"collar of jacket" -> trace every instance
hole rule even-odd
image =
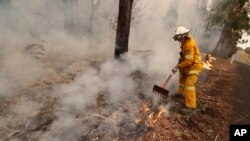
[[[186,47],[186,45],[191,39],[191,37],[190,36],[186,36],[186,38],[185,43],[181,44],[181,47],[182,49],[185,45]]]

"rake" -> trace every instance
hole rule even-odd
[[[169,94],[169,91],[165,89],[167,85],[167,84],[171,78],[172,76],[172,75],[171,73],[161,87],[156,85],[154,85],[153,89],[153,93],[157,94],[164,98],[167,98]]]

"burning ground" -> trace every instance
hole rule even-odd
[[[237,64],[230,64],[228,60],[217,59],[213,68],[209,71],[202,71],[198,85],[198,111],[194,114],[187,116],[182,115],[177,111],[169,110],[174,106],[182,102],[169,99],[162,100],[151,92],[152,86],[152,79],[147,71],[140,61],[147,60],[151,53],[147,52],[141,53],[136,52],[136,54],[143,54],[138,58],[132,55],[124,56],[123,62],[115,60],[98,60],[94,59],[63,62],[56,60],[41,57],[35,60],[42,64],[46,71],[41,74],[35,81],[26,81],[26,84],[16,82],[11,91],[9,90],[2,91],[0,108],[1,112],[0,120],[1,130],[0,135],[2,140],[39,140],[43,141],[68,140],[215,140],[223,140],[228,139],[229,122],[237,122],[236,117],[232,119],[233,109],[232,95],[235,91],[236,84],[233,80],[241,75],[238,73]],[[167,86],[173,91],[171,85]],[[132,60],[136,60],[137,64]]]
[[[214,63],[214,67],[209,72],[203,71],[199,79],[199,82],[197,87],[198,95],[198,111],[194,114],[188,116],[184,116],[180,114],[173,112],[169,118],[164,116],[158,119],[158,121],[154,124],[154,128],[150,131],[143,137],[139,140],[229,140],[229,124],[249,124],[249,115],[250,111],[248,107],[249,103],[249,88],[247,84],[249,84],[249,75],[247,75],[249,72],[250,66],[244,63],[236,62],[230,65],[230,60],[219,59]]]
[[[163,110],[167,109],[169,105],[165,105],[158,109],[156,105],[160,98],[151,94],[145,92],[152,91],[151,87],[154,82],[147,71],[140,70],[148,70],[143,62],[150,56],[151,52],[144,52],[142,56],[138,57],[132,54],[124,56],[123,61],[102,58],[101,61],[91,57],[80,60],[61,59],[55,59],[47,55],[43,45],[33,44],[26,47],[20,54],[25,58],[22,63],[34,63],[39,65],[36,68],[42,71],[38,71],[37,77],[30,77],[34,79],[27,78],[22,80],[23,76],[17,77],[13,77],[21,75],[15,71],[13,72],[2,70],[2,76],[6,81],[1,81],[3,87],[13,83],[13,86],[5,87],[1,91],[1,116],[0,120],[1,130],[1,140],[45,140],[43,141],[54,140],[133,140],[145,134],[159,118],[165,114]],[[27,77],[26,72],[20,69],[20,73]],[[12,67],[8,64],[3,64],[4,68]],[[33,70],[33,64],[29,69]]]
[[[212,32],[210,38],[204,37],[206,22],[204,12],[200,12],[205,3],[197,0],[183,1],[175,1],[149,0],[140,2],[134,15],[136,21],[132,19],[129,51],[120,61],[113,59],[118,2],[117,0],[94,1],[90,0],[76,0],[72,1],[50,0],[12,0],[10,1],[0,1],[0,28],[1,32],[0,43],[0,140],[44,141],[117,140],[199,140],[226,139],[229,119],[232,109],[230,101],[230,95],[237,85],[231,81],[238,75],[243,78],[235,64],[231,65],[224,60],[217,60],[213,70],[202,73],[197,89],[199,108],[197,113],[187,117],[175,112],[171,112],[172,107],[181,103],[182,101],[164,100],[152,93],[152,85],[162,83],[166,76],[177,62],[179,57],[179,44],[172,40],[175,27],[179,25],[189,26],[194,37],[197,41],[202,52],[212,51],[220,34]],[[178,78],[176,74],[167,86],[172,95],[177,87]],[[195,20],[188,18],[193,16]]]

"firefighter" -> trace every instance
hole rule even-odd
[[[198,76],[201,71],[203,67],[203,62],[202,62],[200,54],[199,49],[195,41],[189,32],[190,30],[182,26],[181,26],[176,29],[176,30],[175,34],[173,38],[175,41],[179,41],[181,44],[180,48],[181,46],[180,58],[178,63],[172,70],[173,73],[177,72],[179,68],[179,72],[180,74],[179,77],[179,86],[177,94],[174,96],[179,97],[184,97],[185,104],[185,108],[181,109],[182,114],[188,114],[194,112],[196,108],[196,97],[195,86]]]

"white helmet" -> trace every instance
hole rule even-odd
[[[182,26],[180,26],[176,29],[175,33],[175,37],[174,35],[173,39],[176,40],[185,36],[186,36],[186,35],[190,30]]]
[[[189,32],[190,30],[182,26],[180,26],[176,29],[175,34],[175,35],[184,34]]]

